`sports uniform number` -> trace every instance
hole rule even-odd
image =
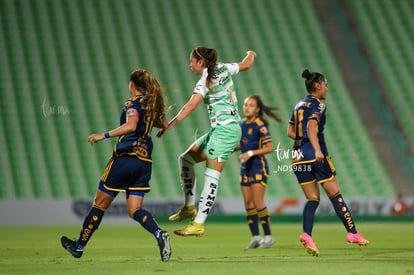
[[[303,109],[299,109],[294,113],[295,127],[296,137],[299,138],[303,137],[302,123],[303,119],[304,110]]]

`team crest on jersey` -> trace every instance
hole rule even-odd
[[[132,101],[131,100],[127,100],[125,103],[125,107],[128,108],[132,105]]]
[[[267,127],[262,127],[261,126],[260,131],[262,134],[267,135],[268,134],[268,130]]]

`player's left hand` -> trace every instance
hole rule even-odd
[[[316,151],[315,154],[315,160],[318,161],[323,162],[325,158],[324,154],[320,151]]]

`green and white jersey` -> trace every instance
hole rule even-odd
[[[238,110],[236,93],[233,81],[231,76],[239,72],[239,63],[218,63],[214,71],[212,87],[213,92],[209,90],[206,85],[207,74],[207,68],[205,68],[200,79],[195,86],[194,92],[203,96],[204,102],[207,106],[212,128],[218,124],[225,125],[234,122],[239,123],[240,119]]]

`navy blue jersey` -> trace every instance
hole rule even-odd
[[[294,109],[289,123],[294,126],[296,136],[293,148],[295,151],[293,162],[298,163],[315,161],[315,152],[309,140],[308,136],[307,127],[310,120],[314,119],[318,122],[317,133],[320,147],[323,154],[327,157],[328,152],[324,136],[324,130],[326,119],[326,106],[318,98],[308,95],[297,103]]]
[[[151,156],[153,148],[153,144],[151,138],[151,132],[153,125],[154,121],[154,117],[152,117],[148,114],[146,112],[142,102],[142,96],[136,96],[138,97],[131,98],[127,100],[121,114],[120,121],[120,125],[125,124],[128,116],[138,116],[138,120],[136,130],[133,132],[119,137],[114,149],[114,154],[118,157],[124,155],[130,155],[135,156],[144,161],[152,162]]]
[[[242,131],[242,137],[240,142],[240,146],[241,152],[244,153],[250,150],[254,150],[262,148],[264,144],[272,141],[270,134],[267,127],[263,121],[258,117],[254,122],[248,123],[244,120],[241,121],[240,124]]]
[[[265,144],[272,141],[270,134],[266,125],[259,117],[254,122],[248,123],[244,120],[241,121],[240,124],[242,131],[242,136],[240,142],[240,148],[242,153],[252,150],[260,149]],[[268,166],[267,161],[264,155],[257,155],[253,156],[246,162],[241,164],[241,181],[242,185],[256,182],[264,184],[266,183],[268,175]]]

